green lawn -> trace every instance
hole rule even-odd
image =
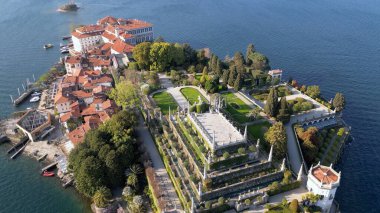
[[[203,102],[208,103],[207,99],[196,89],[188,87],[187,88],[183,88],[180,90],[181,92],[184,96],[190,103],[191,105],[195,102],[198,102],[198,97],[200,96]]]
[[[195,74],[194,78],[199,81],[200,81],[200,80],[202,76],[202,74]]]
[[[249,121],[249,120],[246,116],[252,109],[251,107],[246,104],[234,94],[229,92],[230,93],[223,93],[222,96],[224,97],[227,102],[227,106],[226,110],[230,113],[234,120],[240,123],[244,123]]]
[[[248,126],[248,128],[247,129],[250,135],[257,139],[258,139],[259,137],[262,142],[264,139],[264,135],[267,130],[268,130],[271,125],[268,121],[266,121],[264,122]]]
[[[173,97],[169,93],[164,91],[164,92],[157,93],[153,95],[153,98],[158,106],[160,107],[163,114],[168,114],[169,110],[169,105],[172,112],[177,110],[177,106],[178,106]]]

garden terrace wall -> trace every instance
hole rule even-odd
[[[228,170],[223,173],[224,174],[218,175],[219,174],[213,175],[209,175],[209,177],[212,181],[213,183],[224,182],[224,181],[250,174],[263,171],[263,170],[270,169],[272,166],[271,162],[265,162],[263,163],[256,164],[246,167],[240,168],[230,171]]]
[[[204,192],[201,196],[201,201],[216,199],[225,195],[231,195],[259,185],[264,184],[278,180],[282,179],[283,177],[283,173],[284,172],[281,171],[273,173],[264,176],[251,179],[247,181],[237,183],[224,187],[212,190],[213,191]]]
[[[245,163],[249,163],[249,156],[248,154],[244,154],[236,157],[231,157],[227,159],[214,162],[211,163],[209,167],[210,167],[210,170],[214,170],[225,169],[234,166],[240,165]]]
[[[194,165],[195,170],[198,172],[199,176],[202,176],[201,167],[202,169],[204,168],[200,165],[198,163],[194,158],[195,158],[194,154],[190,152],[187,148],[188,148],[182,138],[175,126],[171,120],[172,119],[168,119],[169,121],[170,128],[171,128],[174,134],[178,140],[183,148],[183,150],[189,158],[190,163]]]

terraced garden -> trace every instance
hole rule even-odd
[[[153,98],[156,103],[161,109],[162,113],[166,115],[169,111],[169,105],[171,110],[176,111],[177,107],[178,106],[173,97],[169,93],[164,91],[165,92],[160,92],[153,95]]]

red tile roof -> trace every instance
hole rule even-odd
[[[112,50],[113,50],[118,53],[120,54],[127,53],[132,53],[134,46],[130,45],[131,44],[126,43],[119,39],[117,39],[112,46]]]
[[[75,32],[77,32],[81,34],[91,34],[91,33],[104,31],[104,27],[99,25],[85,25],[87,26],[83,26],[76,29]]]
[[[68,133],[68,136],[71,142],[75,145],[79,144],[79,143],[83,142],[86,132],[84,125],[82,125],[78,127],[72,131]]]
[[[92,97],[92,94],[90,93],[85,92],[81,90],[76,90],[78,91],[73,91],[71,94],[79,99],[83,99],[87,98]]]
[[[152,24],[147,22],[135,19],[128,19],[123,21],[125,21],[125,23],[124,25],[120,25],[119,27],[126,30],[131,30],[144,28],[151,27],[152,25]]]
[[[104,32],[103,32],[102,36],[107,39],[111,41],[113,41],[118,38],[113,34],[110,33],[106,31]]]
[[[71,100],[67,97],[63,96],[61,91],[58,91],[58,92],[55,97],[55,104],[62,104],[70,101]]]
[[[101,25],[108,24],[117,24],[117,19],[111,16],[107,16],[103,18],[102,18],[97,21],[97,24]]]
[[[65,63],[74,64],[80,63],[82,58],[79,56],[68,56],[66,57],[65,58]]]
[[[317,166],[312,169],[312,175],[319,181],[323,183],[321,184],[329,184],[337,182],[339,178],[337,174],[331,168],[324,166]]]

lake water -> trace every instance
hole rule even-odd
[[[184,0],[141,0],[137,1],[123,0],[83,0],[79,3],[83,8],[76,13],[59,14],[54,10],[65,1],[10,0],[1,2],[0,10],[0,117],[5,117],[18,108],[14,108],[10,103],[9,94],[17,95],[17,89],[26,78],[32,78],[33,73],[38,76],[45,72],[60,57],[56,48],[45,51],[41,46],[46,43],[52,43],[58,46],[62,35],[67,35],[72,24],[89,24],[106,15],[119,17],[143,19],[154,23],[156,35],[162,35],[167,41],[187,42],[196,47],[209,47],[222,58],[227,54],[233,55],[235,51],[244,50],[249,42],[253,42],[257,49],[269,57],[272,67],[284,69],[287,76],[292,76],[300,82],[308,84],[320,84],[324,97],[331,98],[337,91],[345,93],[347,101],[347,108],[344,113],[344,118],[352,127],[355,140],[345,152],[343,156],[344,163],[337,166],[342,172],[342,182],[337,194],[337,199],[343,212],[378,212],[377,205],[380,200],[380,171],[377,166],[380,159],[380,126],[379,122],[380,86],[379,60],[380,46],[380,2],[373,0],[328,0],[313,1],[309,0]],[[0,212],[77,212],[88,211],[88,203],[83,204],[80,197],[72,190],[61,190],[58,180],[41,178],[38,173],[39,164],[26,157],[21,157],[14,161],[10,161],[3,151],[7,149],[3,145],[0,149]]]

